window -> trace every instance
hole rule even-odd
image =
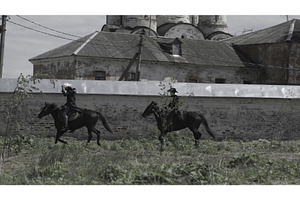
[[[224,84],[226,81],[226,79],[222,78],[216,78],[215,81],[215,83]]]
[[[181,44],[177,43],[173,43],[172,46],[172,54],[175,55],[181,56]]]
[[[135,81],[135,75],[137,74],[133,73],[129,73],[131,72],[127,73],[127,75],[126,80],[129,81]]]
[[[252,84],[252,82],[247,80],[245,80],[244,79],[243,84]]]
[[[182,55],[182,51],[181,47],[182,41],[180,39],[176,38],[177,39],[169,38],[166,38],[162,39],[158,39],[158,41],[157,41],[163,51],[173,55],[174,56],[180,56]],[[185,35],[182,36],[185,37]]]
[[[197,79],[188,79],[188,82],[191,83],[197,83],[198,82]]]
[[[215,22],[218,22],[219,20],[219,15],[215,15]]]
[[[95,80],[106,80],[106,72],[104,71],[95,71]]]

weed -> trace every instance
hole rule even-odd
[[[189,137],[175,133],[168,138],[169,147],[162,155],[158,151],[159,141],[155,139],[126,139],[110,141],[104,139],[101,147],[92,143],[87,145],[85,141],[79,141],[74,138],[68,138],[69,145],[53,144],[53,138],[35,137],[14,138],[15,141],[24,141],[18,147],[18,153],[3,162],[1,168],[0,184],[20,184],[24,185],[43,184],[82,184],[89,185],[93,184],[108,185],[112,184],[125,185],[198,185],[207,184],[211,185],[224,184],[232,184],[236,185],[245,184],[300,184],[300,163],[298,159],[299,141],[282,141],[276,150],[269,142],[262,141],[242,142],[228,141],[216,142],[209,140],[200,140],[200,148],[194,148]],[[4,142],[4,137],[0,137],[0,142]],[[236,153],[239,148],[240,152]]]

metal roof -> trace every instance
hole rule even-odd
[[[234,66],[243,67],[245,66],[244,62],[249,62],[246,60],[241,60],[230,44],[224,42],[186,39],[180,38],[182,51],[182,58],[180,59],[166,52],[160,47],[159,43],[161,43],[165,40],[167,44],[171,38],[161,38],[145,36],[144,35],[142,53],[142,61],[175,62],[180,62],[198,65],[213,66]],[[137,51],[140,38],[139,34],[109,33],[111,32],[95,32],[80,39],[30,59],[30,61],[76,55],[86,57],[115,58],[122,59],[131,59]]]
[[[231,38],[223,40],[222,41],[230,43],[236,45],[241,45],[262,44],[270,43],[291,42],[300,42],[300,20],[299,20],[294,19],[287,22],[283,23],[261,30]]]
[[[92,34],[89,35],[84,37],[83,37],[77,40],[62,46],[49,51],[40,55],[30,59],[30,60],[41,59],[49,58],[60,57],[69,56],[73,54],[76,50],[77,49],[90,37],[91,37]]]

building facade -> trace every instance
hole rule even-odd
[[[34,74],[43,73],[49,73],[58,79],[72,79],[105,80],[115,81],[119,80],[160,81],[171,79],[178,82],[214,83],[259,84],[300,84],[299,36],[300,24],[299,20],[293,20],[262,30],[235,37],[229,37],[226,17],[217,15],[207,16],[187,15],[159,16],[145,15],[115,16],[107,16],[107,24],[102,27],[102,32],[98,31],[65,45],[30,59],[34,69]]]
[[[143,35],[141,58],[139,69],[139,81],[162,81],[168,78],[178,82],[217,83],[242,83],[246,82],[257,83],[257,78],[259,73],[259,69],[255,67],[246,65],[249,61],[236,53],[232,46],[224,42],[201,40],[170,38],[161,38],[151,37]],[[126,80],[134,80],[137,73],[137,69],[138,59],[133,60],[134,55],[138,52],[138,45],[140,41],[140,35],[134,34],[115,33],[105,32],[96,32],[83,38],[79,41],[75,41],[54,50],[45,53],[30,60],[34,65],[34,74],[41,73],[51,73],[55,78],[62,79],[79,79],[102,80],[109,80],[118,81],[127,68],[126,76]],[[133,64],[128,70],[129,63]]]
[[[300,21],[295,19],[275,26],[251,33],[224,40],[233,46],[233,48],[243,54],[252,63],[256,64],[261,70],[259,83],[266,84],[290,84],[288,85],[300,84]]]

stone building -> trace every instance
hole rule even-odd
[[[266,84],[300,84],[300,21],[295,19],[269,28],[247,34],[235,37],[226,40],[224,41],[232,44],[233,48],[245,56],[252,63],[256,64],[260,69],[260,79],[259,83]]]
[[[189,15],[157,16],[147,15],[115,16],[107,16],[107,23],[102,28],[102,32],[95,32],[80,39],[30,59],[33,65],[34,73],[42,72],[51,73],[58,79],[114,80],[120,80],[120,77],[125,76],[125,80],[156,81],[162,81],[166,79],[173,79],[179,82],[214,83],[295,84],[300,83],[299,68],[299,20],[294,20],[266,29],[235,37],[228,35],[226,16],[205,16]]]
[[[193,15],[106,15],[106,24],[102,27],[102,31],[111,32],[118,32],[134,34],[138,32],[143,29],[146,30],[146,34],[150,36],[156,36],[176,38],[183,38],[203,40],[205,39],[214,40],[219,40],[227,38],[232,37],[228,32],[227,20],[227,16],[223,15],[209,15],[205,16]]]
[[[140,81],[162,81],[169,78],[182,82],[221,83],[243,83],[244,81],[256,83],[259,70],[251,65],[251,66],[246,65],[249,61],[236,53],[232,46],[224,42],[201,40],[170,38],[160,38],[143,36],[143,42],[140,67]],[[34,74],[41,72],[49,73],[60,79],[79,79],[102,80],[118,80],[127,67],[138,50],[138,46],[140,39],[140,35],[119,33],[101,32],[96,32],[92,34],[53,50],[45,53],[30,60],[34,65]],[[126,80],[135,80],[136,72],[136,61],[128,71]]]

